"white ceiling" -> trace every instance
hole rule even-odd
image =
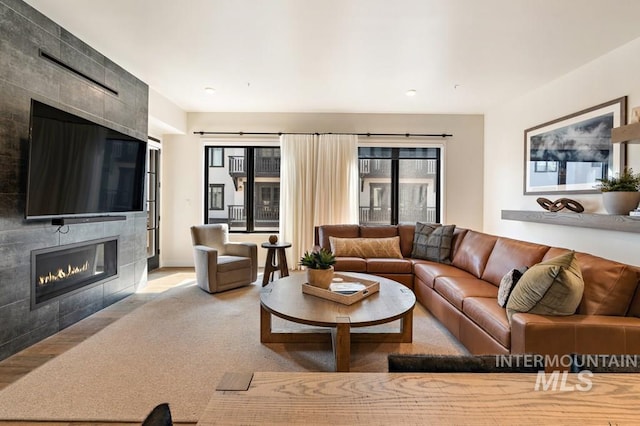
[[[145,82],[185,111],[445,113],[483,113],[489,106],[546,83],[640,36],[640,0],[25,0],[34,7]],[[208,85],[217,89],[213,96],[202,91]],[[408,89],[418,90],[415,97],[404,96]]]

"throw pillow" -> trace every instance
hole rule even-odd
[[[453,235],[455,229],[455,225],[447,225],[433,224],[417,222],[414,237],[413,248],[411,256],[412,258],[428,260],[447,264],[451,264],[451,254]]]
[[[331,249],[335,256],[340,257],[379,258],[403,258],[400,248],[400,240],[399,236],[384,238],[347,238],[329,237]]]
[[[513,290],[507,302],[507,315],[510,323],[513,314],[517,312],[534,313],[544,315],[571,315],[575,313],[581,300],[584,290],[584,283],[579,265],[575,256],[575,252],[572,251],[546,261],[534,265],[524,273]]]
[[[513,269],[503,276],[500,283],[498,293],[498,303],[500,307],[505,307],[510,296],[515,286],[520,279],[524,273],[528,269],[526,266],[518,269]]]

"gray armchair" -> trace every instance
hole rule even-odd
[[[253,243],[239,243],[229,242],[228,226],[224,224],[211,224],[209,225],[199,225],[191,227],[191,233],[194,250],[196,278],[198,286],[210,293],[215,293],[246,285],[257,280],[257,245]]]

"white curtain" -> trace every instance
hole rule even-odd
[[[312,249],[314,244],[314,226],[327,224],[358,223],[358,171],[357,136],[347,135],[281,135],[281,150],[280,240],[293,244],[289,253],[288,264],[291,269],[299,269],[299,260],[305,251]]]
[[[313,247],[314,205],[316,174],[316,165],[315,158],[317,142],[317,135],[282,135],[280,140],[281,148],[280,230],[280,240],[286,242],[290,242],[292,246],[288,254],[287,262],[291,270],[299,269],[299,260],[304,252]]]
[[[358,164],[358,153],[357,149],[358,139],[357,135],[347,135],[331,134],[329,135],[320,135],[318,144],[317,159],[316,189],[315,194],[314,225],[337,224],[357,224],[359,220],[359,214],[358,187],[359,183]]]

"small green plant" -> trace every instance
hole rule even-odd
[[[600,183],[595,187],[604,192],[634,192],[640,190],[640,174],[634,174],[632,168],[625,168],[617,177],[613,177],[601,179],[597,179]]]
[[[312,252],[306,251],[300,260],[300,265],[305,266],[311,269],[328,269],[337,262],[336,261],[334,254],[329,250],[322,248],[312,250]]]

